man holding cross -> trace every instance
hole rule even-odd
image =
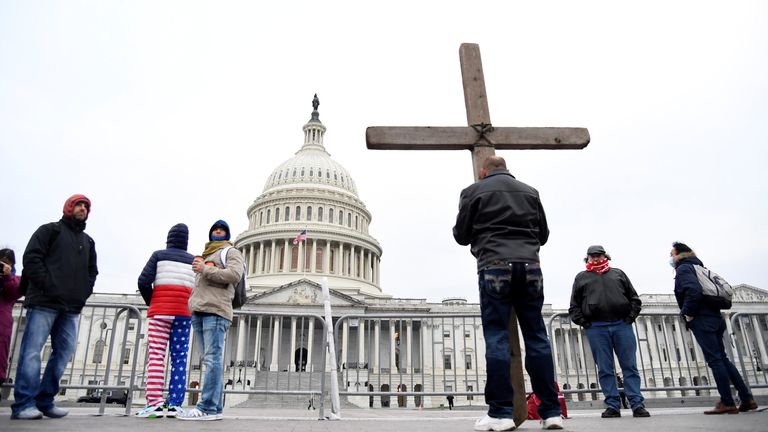
[[[537,190],[517,180],[510,174],[502,157],[490,156],[483,162],[479,180],[461,192],[459,211],[453,233],[455,240],[461,245],[471,245],[471,251],[477,260],[481,315],[486,348],[486,371],[485,401],[490,406],[487,415],[475,423],[474,431],[506,431],[515,429],[514,412],[514,391],[511,384],[510,367],[509,325],[513,308],[517,315],[525,346],[525,367],[530,377],[533,391],[541,401],[538,410],[544,429],[562,429],[561,411],[556,388],[551,348],[541,313],[544,298],[542,273],[539,263],[539,247],[547,242],[549,232],[545,214]]]

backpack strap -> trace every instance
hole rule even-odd
[[[231,249],[231,246],[227,246],[223,248],[222,249],[220,253],[220,257],[222,264],[223,267],[226,268],[226,261],[228,250]]]

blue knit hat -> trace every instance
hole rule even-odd
[[[209,241],[226,241],[230,240],[230,229],[228,224],[223,220],[217,220],[211,227],[209,231]],[[212,234],[213,230],[218,227],[225,228],[226,234],[224,237],[217,237],[215,238]]]

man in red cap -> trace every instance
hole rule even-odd
[[[84,231],[91,208],[91,202],[85,195],[75,194],[64,203],[62,219],[40,226],[31,237],[23,256],[22,290],[25,294],[26,324],[19,355],[14,392],[15,402],[12,406],[11,419],[32,420],[44,417],[59,418],[67,415],[69,411],[55,406],[54,397],[59,391],[59,383],[68,362],[74,353],[76,347],[79,316],[86,301],[92,293],[97,274],[97,259],[94,240]],[[51,353],[41,379],[41,352],[50,334],[51,341]]]

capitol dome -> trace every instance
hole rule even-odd
[[[304,142],[294,156],[277,166],[267,178],[262,192],[248,208],[249,228],[237,237],[234,245],[244,253],[248,270],[248,284],[251,293],[264,292],[304,278],[319,283],[325,276],[333,289],[360,299],[385,297],[380,288],[379,266],[382,250],[378,242],[368,232],[371,216],[365,205],[359,198],[354,180],[348,171],[331,157],[324,147],[325,127],[319,119],[319,99],[315,96],[310,120],[303,126]]]

